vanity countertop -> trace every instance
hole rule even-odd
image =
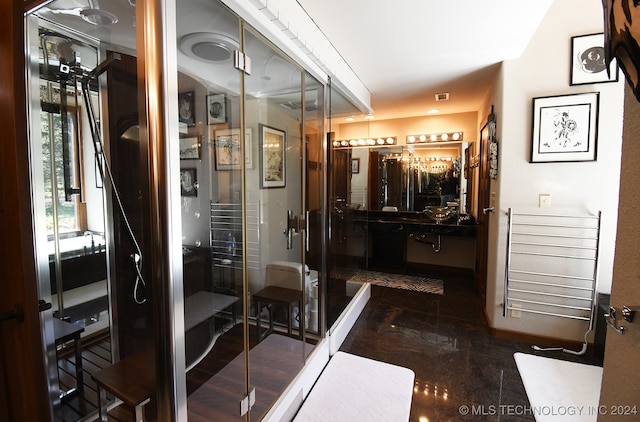
[[[413,233],[422,233],[467,236],[475,236],[476,230],[476,224],[474,219],[472,222],[461,222],[456,215],[444,221],[438,222],[425,212],[407,211],[390,212],[386,211],[354,210],[350,210],[351,216],[351,221],[355,224],[368,224],[372,230],[382,230],[405,231]]]

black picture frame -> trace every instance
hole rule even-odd
[[[360,159],[358,158],[352,158],[351,161],[351,173],[353,174],[357,174],[359,173],[360,165]]]
[[[259,144],[260,166],[260,185],[261,189],[272,188],[284,188],[286,185],[286,132],[282,130],[259,123]]]
[[[197,197],[198,186],[197,177],[197,170],[193,167],[188,168],[181,168],[180,172],[180,176],[181,196],[186,197]]]
[[[595,161],[597,157],[598,118],[599,92],[589,92],[585,93],[533,98],[532,134],[531,163]]]
[[[600,83],[617,82],[619,77],[617,61],[612,60],[607,67],[605,56],[605,49],[604,45],[605,41],[604,33],[596,33],[592,34],[571,37],[571,63],[570,86]]]
[[[201,141],[200,136],[194,136],[192,137],[181,137],[179,141],[180,143],[179,148],[180,160],[201,159]]]
[[[207,112],[207,121],[208,125],[222,124],[227,122],[227,115],[226,98],[224,94],[211,94],[207,96],[207,104],[206,108]]]
[[[195,110],[194,91],[187,91],[189,92],[178,93],[179,115],[179,122],[187,125],[188,126],[195,126]]]

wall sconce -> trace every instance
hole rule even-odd
[[[334,148],[347,148],[360,147],[383,146],[389,146],[396,145],[397,141],[396,137],[381,137],[377,138],[367,138],[344,140],[336,140],[331,143]]]
[[[409,144],[435,142],[458,141],[462,141],[463,137],[463,132],[450,132],[446,133],[428,134],[411,135],[407,136],[406,140],[407,144]]]

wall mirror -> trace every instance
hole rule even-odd
[[[466,181],[463,172],[463,152],[466,147],[466,142],[452,142],[439,145],[403,145],[341,148],[334,153],[342,164],[335,168],[336,178],[348,181],[346,189],[334,198],[337,202],[351,209],[377,211],[385,210],[414,211],[421,212],[428,206],[464,206]],[[445,200],[447,194],[452,195]]]

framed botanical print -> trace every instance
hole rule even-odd
[[[237,170],[241,169],[241,163],[242,151],[240,141],[240,134],[238,130],[225,130],[221,131],[216,131],[215,146],[215,166],[216,170]]]
[[[230,150],[225,152],[236,154],[241,154],[239,141],[241,133],[239,129],[231,129],[229,130],[221,130],[215,131],[216,145],[224,146],[225,144],[231,146],[234,150]],[[225,151],[219,151],[216,147],[216,169],[221,170],[235,169],[240,169],[239,162],[240,164],[239,157],[232,157],[226,160],[224,156]],[[245,162],[245,168],[249,169],[253,169],[253,155],[252,134],[250,128],[245,128],[245,146],[244,150]],[[225,168],[226,164],[237,164],[237,167]],[[217,160],[221,158],[221,162]],[[229,160],[229,163],[224,162]]]

